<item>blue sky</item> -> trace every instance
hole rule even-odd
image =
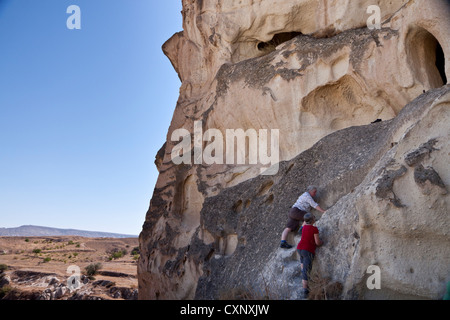
[[[0,0],[0,227],[15,227],[28,224],[139,235],[158,175],[154,162],[155,154],[164,143],[179,93],[180,82],[168,59],[162,54],[161,45],[175,33],[182,30],[181,0],[158,1],[144,0]],[[70,5],[78,5],[81,10],[81,30],[69,30],[65,23],[70,16],[66,11]]]

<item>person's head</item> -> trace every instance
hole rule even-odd
[[[315,220],[314,215],[310,213],[306,213],[308,214],[305,214],[303,219],[306,224],[310,225],[314,224]]]
[[[315,196],[317,192],[317,187],[313,186],[308,186],[306,191],[313,197],[315,197]]]

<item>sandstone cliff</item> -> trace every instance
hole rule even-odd
[[[449,163],[449,125],[450,85],[445,85],[450,74],[450,7],[445,0],[377,1],[381,16],[381,28],[369,29],[367,25],[369,1],[314,1],[310,0],[268,1],[187,1],[183,2],[183,29],[162,46],[182,81],[179,98],[165,144],[157,155],[156,164],[160,173],[140,237],[141,256],[138,267],[140,299],[215,299],[238,287],[265,293],[270,286],[272,298],[297,299],[300,285],[298,257],[294,249],[285,251],[279,248],[279,241],[289,208],[307,185],[314,184],[320,187],[319,202],[329,210],[316,223],[326,243],[317,252],[314,268],[321,277],[339,284],[339,299],[406,297],[440,298],[449,278],[450,247],[448,207]],[[224,134],[228,129],[279,130],[277,169],[271,175],[260,174],[267,164],[251,164],[249,153],[244,165],[196,161],[197,148],[204,148],[210,140],[194,141],[187,153],[190,163],[174,164],[173,151],[180,142],[173,136],[180,128],[188,132],[215,130]],[[367,290],[367,267],[375,264],[381,268],[382,290]],[[384,121],[371,124],[376,118]]]

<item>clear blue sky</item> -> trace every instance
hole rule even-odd
[[[139,235],[158,175],[154,162],[155,154],[164,143],[179,93],[180,82],[168,59],[162,54],[161,45],[175,33],[182,30],[181,0],[156,1],[152,0],[0,0],[0,227],[15,227],[27,224]],[[81,30],[69,30],[66,25],[68,6],[75,4],[81,8]]]

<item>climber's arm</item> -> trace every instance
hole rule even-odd
[[[319,234],[314,234],[314,237],[316,245],[319,246],[319,247],[323,245],[323,241],[321,239],[320,241]]]
[[[323,210],[320,206],[317,206],[315,209],[323,213],[327,212],[325,211],[327,210]]]

